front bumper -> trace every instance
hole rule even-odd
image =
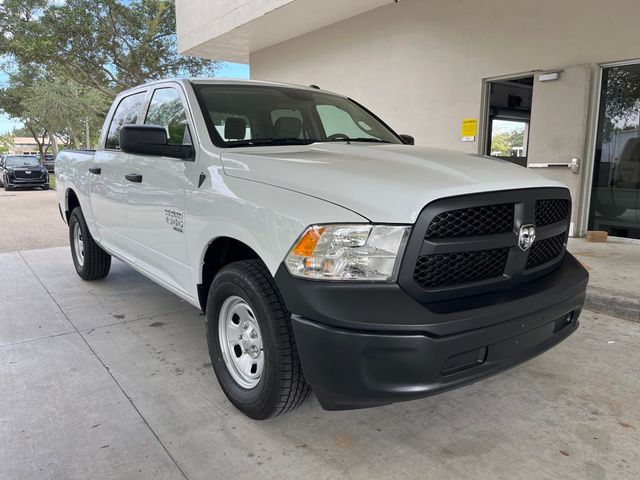
[[[351,284],[309,281],[293,278],[282,265],[276,276],[276,281],[292,314],[293,329],[304,374],[325,409],[334,410],[368,407],[428,396],[482,379],[530,359],[562,341],[577,329],[579,316],[584,302],[588,273],[568,252],[559,268],[548,275],[517,287],[480,296],[431,304],[419,304],[396,284]]]
[[[10,186],[18,188],[25,187],[41,187],[49,185],[49,180],[48,176],[37,178],[18,178],[11,176],[7,176],[5,179],[5,183]]]

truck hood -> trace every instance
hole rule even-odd
[[[350,209],[373,222],[390,223],[414,223],[421,210],[430,202],[440,198],[480,192],[542,187],[565,187],[561,183],[550,180],[507,161],[446,150],[405,145],[358,143],[318,143],[302,146],[252,147],[228,149],[223,152],[222,161],[225,173],[231,176],[273,185],[316,197]]]

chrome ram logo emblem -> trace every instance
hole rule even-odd
[[[528,250],[533,243],[536,237],[535,225],[528,224],[520,227],[518,239],[518,243],[519,247],[523,252]]]

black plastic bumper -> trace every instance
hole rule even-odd
[[[9,186],[17,188],[24,188],[43,187],[49,185],[48,179],[7,179],[6,181]]]
[[[584,302],[588,273],[568,252],[560,267],[549,275],[511,289],[458,300],[431,304],[419,304],[396,284],[351,284],[309,281],[293,278],[282,265],[276,276],[276,281],[292,314],[293,328],[304,373],[324,408],[334,410],[368,407],[423,397],[464,385],[494,374],[534,357],[568,337],[578,326],[578,318]]]

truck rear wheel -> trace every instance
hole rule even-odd
[[[260,260],[246,260],[232,263],[221,269],[213,281],[208,296],[206,312],[207,340],[213,368],[222,389],[233,405],[253,419],[265,419],[291,411],[300,405],[309,396],[310,388],[303,376],[290,323],[290,315],[269,272]]]
[[[88,228],[80,207],[76,207],[72,212],[69,219],[69,231],[71,252],[76,271],[81,278],[89,281],[102,279],[108,275],[111,263],[111,256],[98,246],[94,240]]]

